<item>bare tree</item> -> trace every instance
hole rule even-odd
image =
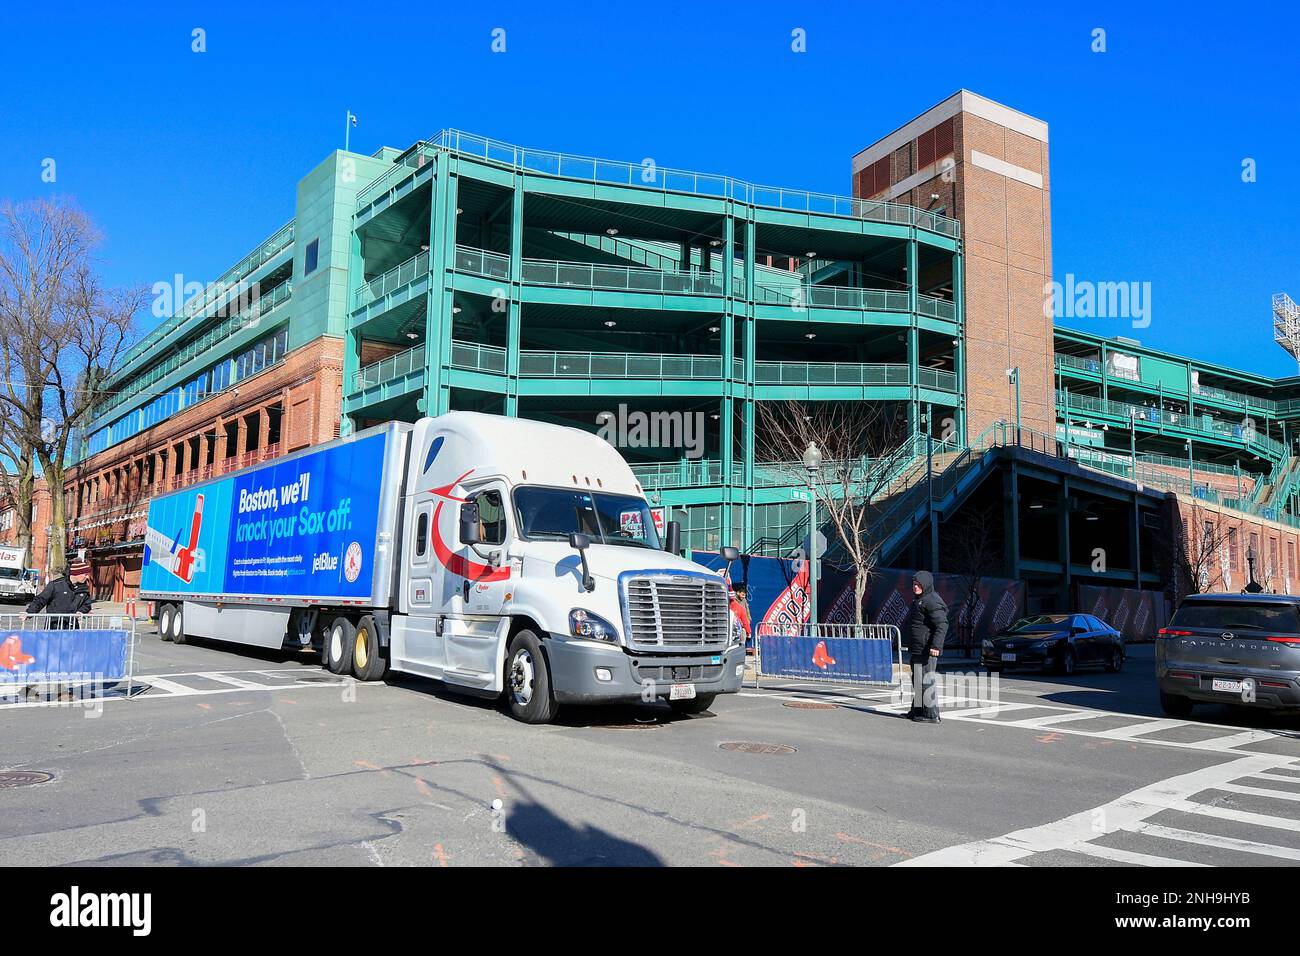
[[[823,465],[811,483],[819,514],[833,529],[836,540],[828,542],[828,550],[841,569],[854,574],[855,622],[863,624],[863,606],[882,543],[878,504],[887,495],[900,467],[911,459],[914,449],[903,409],[869,402],[808,403],[794,402],[757,403],[756,458],[765,469],[784,474],[792,484],[809,485],[809,474],[804,465],[804,453],[811,442],[821,450]]]
[[[984,578],[997,574],[1002,565],[1001,532],[998,510],[994,505],[965,508],[949,529],[942,551],[945,561],[962,582],[964,594],[957,618],[967,657],[970,652],[981,583]]]
[[[1175,600],[1188,595],[1226,588],[1225,574],[1231,563],[1229,552],[1234,528],[1221,513],[1204,508],[1198,502],[1193,501],[1181,507],[1171,503],[1172,534],[1160,541],[1156,553],[1165,573],[1173,582]]]
[[[109,289],[98,278],[92,253],[102,238],[90,219],[70,201],[42,200],[17,205],[7,202],[0,204],[0,374],[0,402],[17,449],[31,447],[34,463],[44,477],[52,500],[51,567],[63,565],[66,536],[65,477],[74,440],[94,403],[103,398],[103,382],[128,345],[135,316],[146,300],[143,290]]]
[[[35,564],[36,556],[32,554],[33,528],[31,524],[35,483],[35,451],[31,444],[23,440],[23,432],[16,417],[10,414],[7,407],[0,407],[0,500],[11,506],[15,514],[15,547],[26,552],[28,565]]]

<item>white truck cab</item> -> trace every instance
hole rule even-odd
[[[26,568],[26,554],[24,550],[7,547],[0,547],[0,601],[29,603],[37,593],[35,569]]]
[[[745,650],[733,635],[726,582],[717,574],[664,550],[647,501],[630,468],[613,447],[594,435],[561,426],[474,413],[450,413],[412,426],[401,510],[403,532],[395,546],[395,592],[390,622],[389,665],[491,695],[506,693],[513,716],[532,723],[550,720],[558,704],[665,698],[678,710],[706,710],[717,694],[739,690]]]

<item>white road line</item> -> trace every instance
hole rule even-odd
[[[1132,832],[1152,837],[1227,850],[1268,856],[1300,862],[1300,850],[1242,839],[1142,822],[1127,828]]]
[[[1215,789],[1248,795],[1257,796],[1296,802],[1300,802],[1300,793],[1247,786],[1233,783],[1225,783],[1216,786]]]
[[[1111,739],[1126,739],[1164,730],[1177,728],[1186,726],[1186,720],[1166,718],[1160,719],[1148,720],[1138,724],[1096,732],[1097,737]]]
[[[1087,852],[1084,845],[1105,834],[1134,829],[1149,817],[1165,810],[1178,810],[1186,812],[1220,811],[1206,815],[1223,817],[1228,813],[1220,808],[1208,808],[1187,799],[1192,795],[1264,769],[1291,763],[1294,758],[1267,754],[1254,754],[1159,781],[1124,795],[1102,806],[1082,811],[1057,821],[1016,831],[999,837],[958,845],[903,861],[898,866],[959,865],[1006,865],[1036,854],[1054,851]],[[1228,819],[1285,829],[1299,828],[1300,823],[1257,814],[1234,812]]]
[[[1206,816],[1242,823],[1300,833],[1300,820],[1276,817],[1270,815],[1209,805],[1187,800],[1183,800],[1162,808],[1182,812]],[[1218,785],[1210,785],[1207,789],[1219,789]]]
[[[1078,843],[1070,846],[1070,852],[1083,854],[1118,863],[1149,867],[1170,867],[1177,866],[1208,867],[1208,864],[1152,855],[1128,850],[1088,843]]]
[[[227,684],[240,689],[263,690],[276,685],[254,682],[235,677],[226,672],[222,672],[202,675],[207,679],[221,683]]]
[[[165,692],[167,696],[191,696],[203,694],[203,690],[174,682],[165,678],[157,677],[141,677],[136,679],[136,684],[146,684],[153,690],[160,690]]]
[[[1221,751],[1234,749],[1243,745],[1269,740],[1277,739],[1277,735],[1268,731],[1252,730],[1200,741],[1197,746],[1201,749],[1216,750]]]
[[[1050,728],[1060,723],[1089,719],[1095,719],[1106,716],[1114,716],[1100,712],[1085,711],[1081,712],[1064,713],[1012,721],[999,722],[1009,726],[1033,729]]]
[[[1002,703],[994,705],[978,707],[969,709],[956,707],[952,708],[941,708],[942,716],[954,719],[971,719],[977,716],[990,715],[1017,710],[1030,709],[1034,705],[1014,703]]]

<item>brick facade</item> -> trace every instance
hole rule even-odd
[[[49,581],[48,553],[49,535],[52,516],[51,500],[45,480],[38,477],[34,483],[33,494],[34,517],[32,523],[32,545],[27,565],[39,569],[42,583]],[[18,524],[15,515],[9,515],[15,508],[15,503],[6,496],[0,495],[0,545],[16,546],[18,537]]]
[[[149,498],[157,494],[338,437],[342,394],[343,342],[335,337],[321,337],[287,354],[281,361],[155,426],[70,468],[65,489],[70,549],[85,548],[93,564],[96,598],[103,600],[126,600],[138,589],[145,515]]]
[[[1016,419],[1015,392],[1006,370],[1019,368],[1022,423],[1051,435],[1055,428],[1052,319],[1044,303],[1051,279],[1050,186],[1046,124],[963,90],[855,156],[853,180],[854,196],[900,201],[955,217],[961,222],[964,248],[965,383],[968,429],[972,439],[992,421]]]

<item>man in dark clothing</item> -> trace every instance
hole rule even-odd
[[[73,615],[90,613],[93,604],[89,589],[90,565],[83,561],[72,561],[61,576],[52,581],[27,605],[26,614]],[[59,620],[55,619],[53,627],[65,626]]]
[[[948,627],[947,606],[934,589],[933,577],[928,571],[918,571],[913,577],[913,590],[915,597],[912,607],[909,625],[908,642],[913,688],[913,705],[907,716],[914,721],[929,723],[940,722],[935,677],[938,659],[941,655]]]

